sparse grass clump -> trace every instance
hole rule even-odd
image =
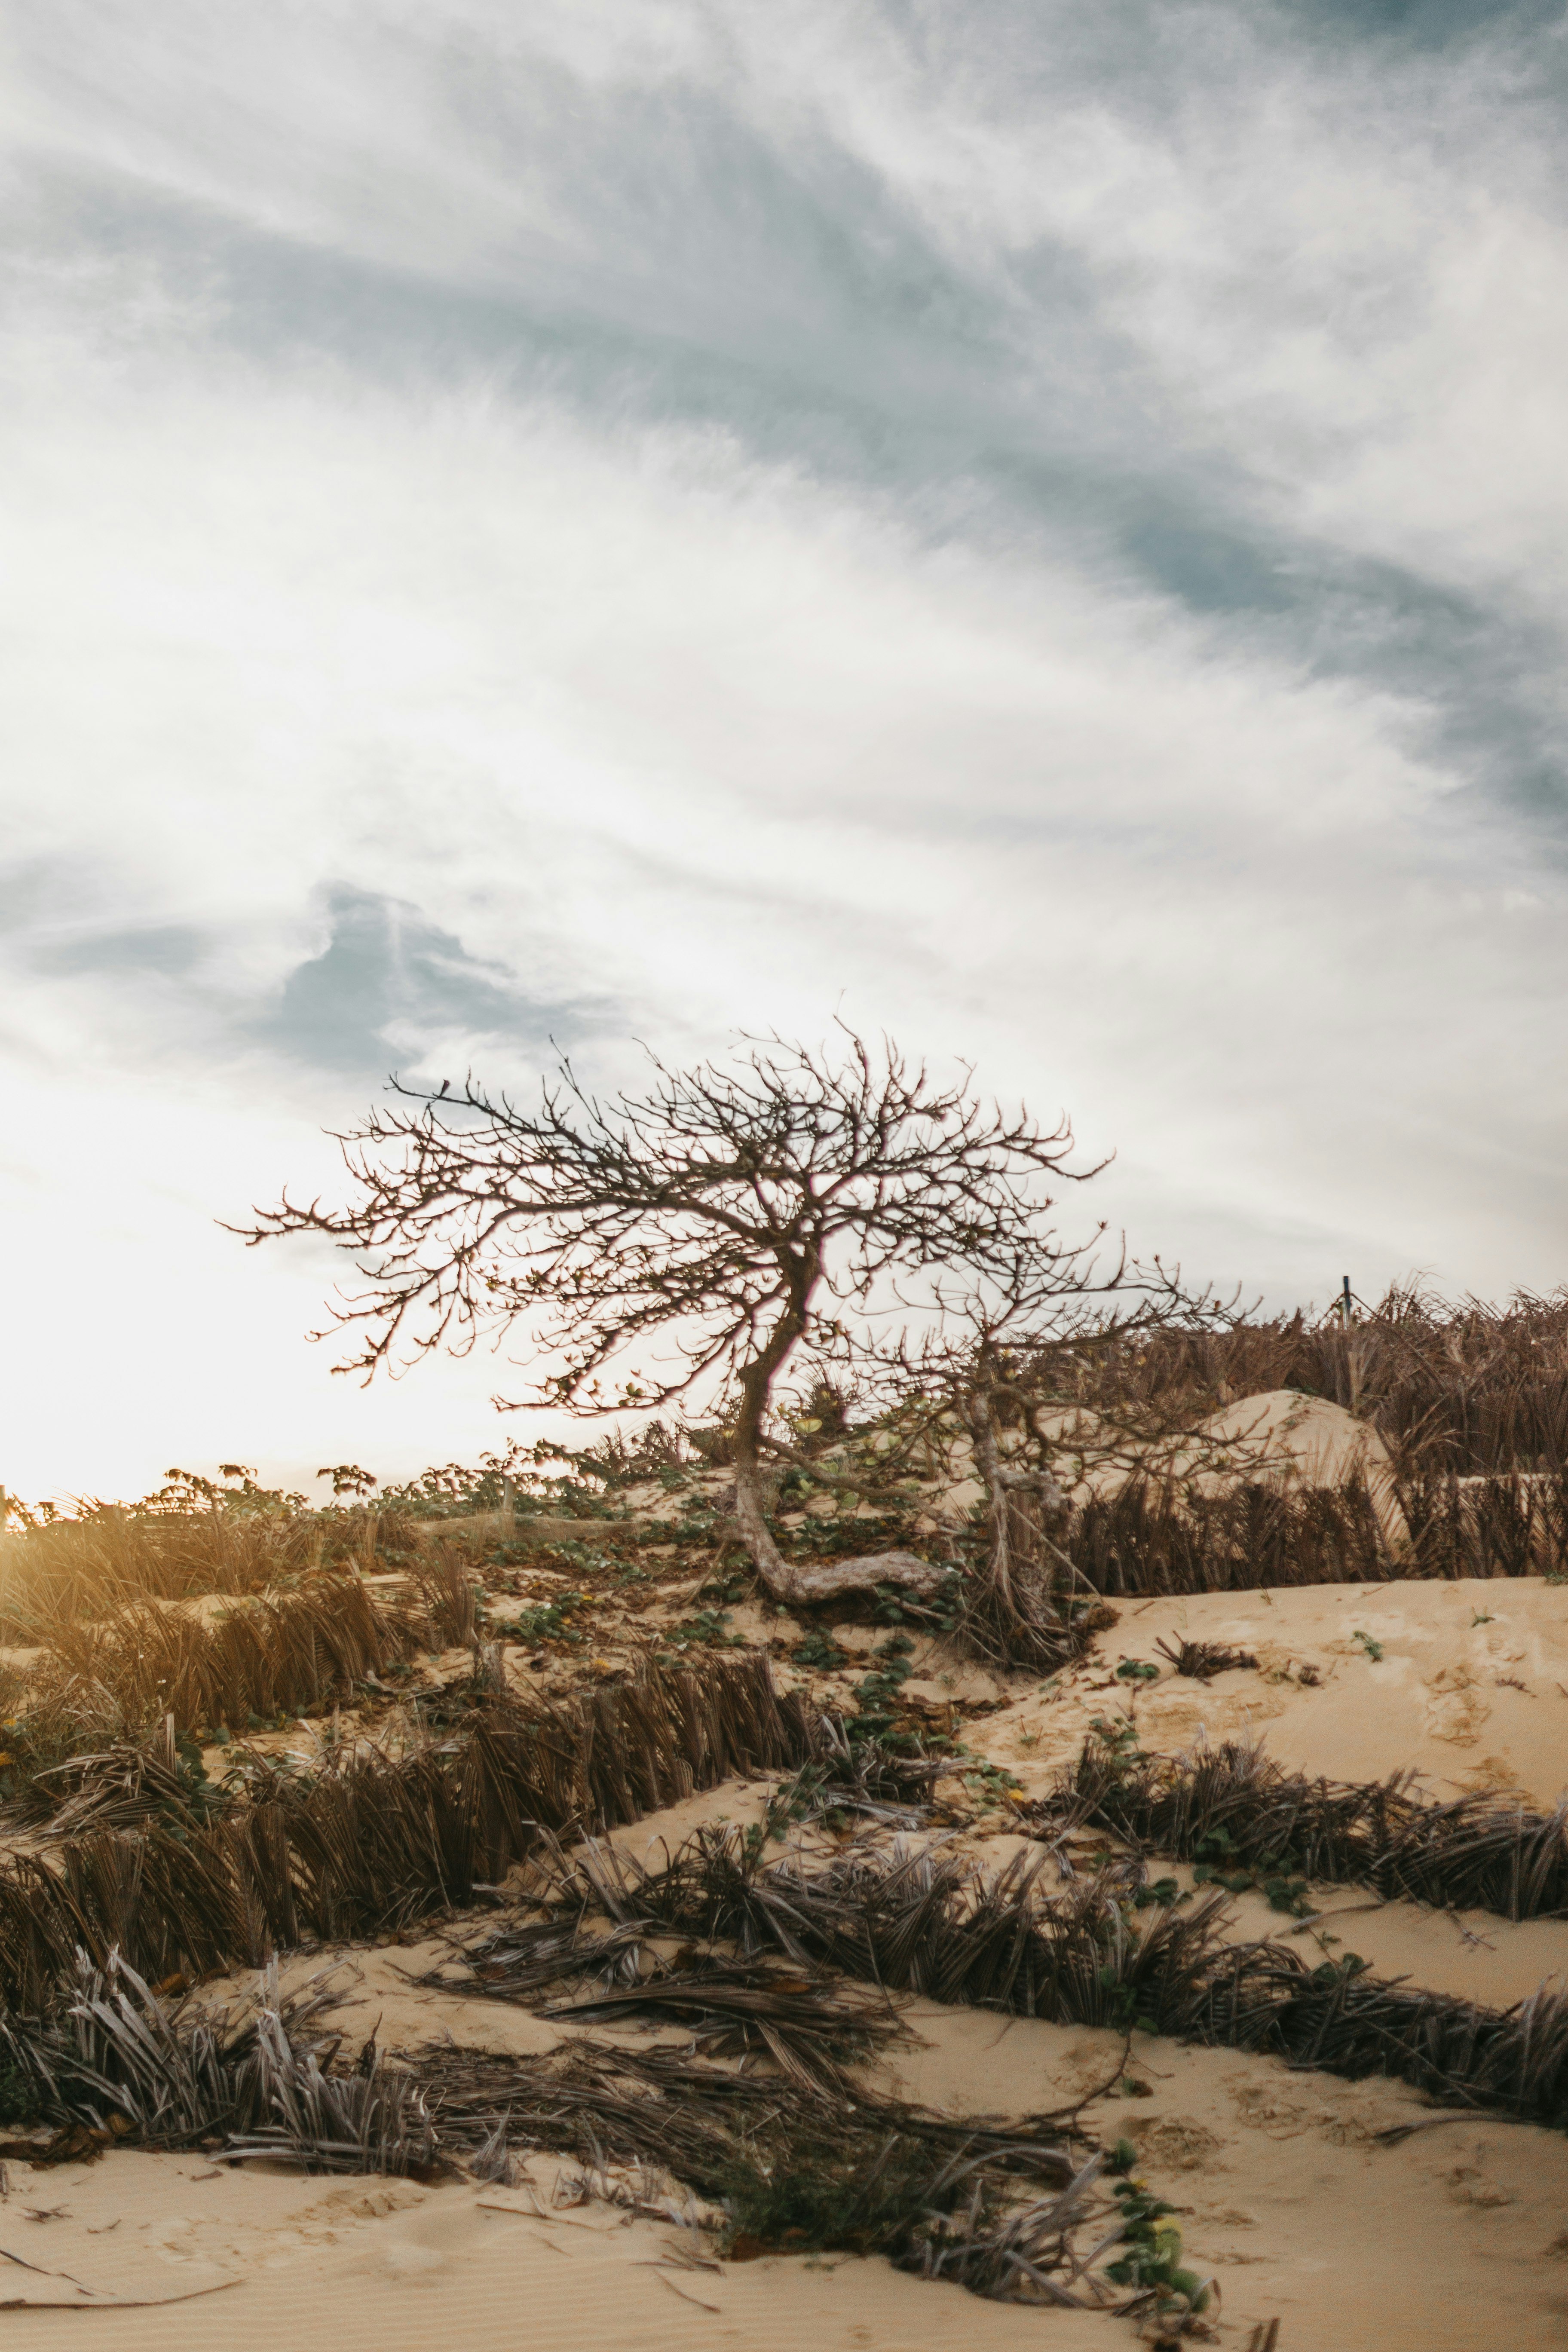
[[[1233,1891],[1250,1885],[1292,1892],[1293,1905],[1306,1881],[1364,1885],[1386,1896],[1446,1907],[1487,1909],[1514,1920],[1561,1915],[1568,1906],[1568,1801],[1545,1815],[1496,1794],[1477,1793],[1437,1803],[1421,1794],[1407,1773],[1376,1783],[1342,1783],[1291,1772],[1256,1746],[1229,1741],[1179,1760],[1147,1754],[1115,1734],[1090,1742],[1051,1795],[1020,1810],[1020,1823],[1054,1837],[1068,1821],[1093,1822],[1148,1851],[1194,1863]]]
[[[789,1769],[809,1757],[815,1736],[803,1706],[774,1693],[764,1657],[710,1661],[702,1675],[658,1671],[568,1704],[526,1710],[495,1698],[474,1707],[460,1736],[415,1745],[404,1755],[353,1748],[323,1756],[318,1769],[288,1771],[272,1759],[226,1776],[226,1804],[206,1822],[152,1819],[120,1832],[93,1827],[55,1843],[48,1857],[21,1853],[0,1859],[0,2000],[26,2009],[68,1974],[79,1948],[101,1966],[114,1949],[152,1982],[250,1963],[306,1940],[394,1933],[423,1916],[469,1902],[550,1838],[626,1823],[731,1775]]]
[[[20,1646],[52,1640],[62,1625],[146,1600],[178,1601],[195,1595],[254,1593],[303,1570],[311,1554],[305,1528],[287,1514],[238,1514],[209,1509],[133,1509],[100,1505],[71,1519],[59,1518],[0,1538],[0,1638]]]
[[[722,2249],[734,2260],[766,2252],[795,2253],[841,2250],[860,2255],[885,2254],[905,2266],[915,2266],[941,2221],[961,2201],[966,2185],[963,2173],[920,2139],[889,2132],[879,2141],[864,2132],[846,2132],[841,2118],[749,2137],[714,2165],[709,2190],[728,2210]]]
[[[1253,1654],[1216,1643],[1184,1639],[1174,1647],[1162,1638],[1154,1646],[1170,1661],[1177,1675],[1206,1682],[1220,1673],[1240,1670],[1257,1670],[1258,1661]]]
[[[353,1693],[354,1687],[433,1637],[426,1612],[378,1600],[354,1577],[319,1573],[291,1591],[237,1600],[208,1617],[148,1600],[132,1602],[109,1618],[62,1622],[30,1682],[37,1705],[76,1717],[83,1728],[139,1734],[171,1716],[181,1729],[241,1731]]]
[[[549,1602],[519,1608],[514,1613],[491,1615],[487,1629],[494,1635],[531,1645],[548,1641],[579,1646],[585,1637],[578,1618],[592,1604],[585,1594],[568,1591]]]

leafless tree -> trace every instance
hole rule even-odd
[[[1053,1668],[1071,1651],[1075,1588],[1093,1605],[1099,1601],[1059,1539],[1073,1493],[1110,1481],[1158,1478],[1178,1462],[1188,1475],[1224,1466],[1229,1454],[1187,1394],[1146,1400],[1128,1368],[1157,1339],[1227,1325],[1237,1302],[1189,1292],[1158,1256],[1144,1265],[1119,1259],[1098,1272],[1080,1258],[1066,1254],[1018,1261],[1003,1280],[984,1279],[958,1298],[937,1285],[939,1314],[916,1333],[900,1331],[877,1351],[892,1391],[922,1400],[925,1414],[962,1432],[985,1496],[990,1559],[966,1594],[963,1628],[973,1644],[998,1661]]]
[[[1065,1118],[1050,1129],[979,1097],[967,1067],[951,1083],[847,1031],[836,1055],[774,1038],[747,1038],[731,1063],[671,1070],[655,1058],[647,1090],[599,1101],[564,1062],[530,1109],[474,1082],[424,1090],[392,1082],[395,1102],[338,1138],[352,1183],[346,1207],[282,1203],[243,1232],[248,1243],[303,1233],[327,1235],[353,1256],[363,1285],[332,1311],[358,1342],[342,1370],[395,1370],[438,1349],[466,1354],[488,1330],[554,1366],[520,1403],[585,1415],[666,1407],[704,1388],[731,1397],[738,1529],[763,1580],[780,1599],[803,1595],[803,1574],[783,1558],[766,1524],[763,1459],[792,1450],[768,1428],[775,1384],[797,1348],[838,1356],[889,1313],[942,1318],[947,1286],[1089,1286],[1088,1249],[1062,1244],[1049,1223],[1054,1184],[1099,1172],[1068,1165],[1074,1140]]]

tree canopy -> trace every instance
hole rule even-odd
[[[338,1137],[351,1184],[343,1206],[282,1201],[245,1232],[251,1243],[302,1232],[326,1235],[353,1257],[360,1280],[332,1312],[353,1343],[342,1370],[396,1371],[438,1349],[464,1354],[487,1334],[540,1367],[530,1392],[497,1402],[590,1414],[664,1406],[715,1388],[733,1397],[738,1523],[755,1563],[774,1591],[788,1591],[792,1576],[765,1526],[757,1472],[776,1381],[798,1348],[831,1353],[888,1312],[941,1318],[959,1293],[1045,1291],[1061,1276],[1083,1288],[1085,1247],[1061,1244],[1049,1223],[1058,1186],[1098,1172],[1070,1165],[1074,1140],[1065,1118],[1050,1127],[979,1096],[968,1067],[944,1081],[898,1051],[844,1031],[835,1053],[774,1038],[746,1038],[731,1061],[673,1069],[652,1056],[649,1085],[601,1101],[564,1062],[529,1108],[469,1078],[458,1089],[392,1086],[393,1101]]]

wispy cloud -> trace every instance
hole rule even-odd
[[[37,1213],[60,1164],[48,1089],[139,1087],[148,1103],[204,1103],[207,1214],[282,1179],[398,1055],[531,1073],[563,1034],[612,1077],[630,1032],[705,1051],[737,1024],[819,1029],[835,1003],[1080,1115],[1142,1237],[1284,1291],[1428,1264],[1454,1284],[1560,1279],[1565,849],[1562,414],[1568,227],[1559,173],[1564,58],[1555,14],[1536,8],[1159,8],[625,5],[502,9],[485,0],[276,15],[179,0],[158,11],[24,3],[13,8],[7,429],[27,452],[8,492],[8,852],[20,892],[5,1024],[40,1123],[14,1172]],[[148,1211],[121,1257],[195,1251],[195,1192]],[[82,1312],[62,1224],[39,1299],[68,1333]],[[224,1404],[309,1451],[274,1380]],[[191,1309],[168,1343],[170,1391],[199,1425]],[[226,1312],[266,1317],[285,1277],[249,1259]]]

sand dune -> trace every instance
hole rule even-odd
[[[1534,1806],[1551,1808],[1568,1787],[1568,1589],[1532,1579],[1289,1587],[1270,1591],[1202,1595],[1119,1604],[1117,1625],[1101,1635],[1094,1652],[1044,1692],[1036,1690],[976,1728],[975,1744],[1013,1769],[1031,1792],[1078,1749],[1094,1715],[1131,1713],[1146,1748],[1174,1753],[1199,1738],[1263,1737],[1279,1762],[1344,1780],[1368,1780],[1414,1767],[1432,1793],[1445,1797],[1480,1788],[1517,1788]],[[1174,1676],[1156,1643],[1184,1637],[1226,1643],[1257,1655],[1259,1672],[1230,1672],[1205,1685]],[[1113,1675],[1123,1656],[1160,1665],[1159,1683],[1128,1686]],[[1317,1669],[1322,1681],[1304,1688],[1295,1675],[1304,1663]]]
[[[562,2166],[535,2158],[525,2187],[303,2179],[268,2165],[233,2172],[195,2158],[128,2153],[47,2171],[12,2164],[0,2212],[0,2242],[10,2253],[82,2281],[94,2294],[17,2269],[12,2278],[26,2342],[73,2347],[91,2341],[205,2352],[211,2344],[330,2346],[346,2352],[435,2338],[476,2352],[541,2339],[575,2348],[753,2345],[787,2352],[936,2352],[936,2347],[1086,2347],[1131,2341],[1130,2324],[1079,2314],[1000,2306],[899,2274],[881,2260],[772,2258],[691,2269],[689,2233],[593,2202],[558,2212],[550,2202]],[[1147,2174],[1180,2209],[1190,2255],[1222,2288],[1215,2341],[1244,2347],[1258,2319],[1281,2318],[1281,2351],[1485,2352],[1500,2342],[1519,2352],[1560,2346],[1568,2312],[1568,2144],[1559,2135],[1469,2119],[1439,2122],[1391,2147],[1374,2137],[1388,2126],[1434,2118],[1428,2103],[1399,2085],[1293,2073],[1279,2063],[1139,2038],[1135,2073],[1147,2095],[1103,2100],[1086,2118],[1094,2130],[1135,2138]],[[1119,2036],[913,2002],[906,2014],[918,2037],[885,2073],[889,2085],[948,2113],[1023,2113],[1057,2106],[1114,2071]],[[384,2032],[528,2048],[559,2032],[521,2012],[429,1993],[396,1998],[396,1969],[425,1967],[441,1947],[369,1954],[351,2025],[382,2017]]]
[[[541,2338],[574,2352],[708,2345],[824,2352],[1131,2343],[1131,2323],[1084,2314],[1001,2306],[844,2255],[691,2264],[691,2233],[593,2200],[558,2210],[556,2159],[533,2158],[523,2186],[302,2178],[269,2164],[233,2169],[189,2156],[116,2152],[92,2165],[8,2166],[0,2218],[13,2326],[33,2345],[188,2347],[329,2344],[337,2352],[436,2338],[477,2352]],[[1283,2063],[1137,2036],[1130,2075],[1137,2095],[1102,2097],[1084,2119],[1100,2139],[1133,2138],[1146,2179],[1180,2209],[1188,2261],[1219,2284],[1211,2340],[1244,2352],[1258,2322],[1280,2320],[1279,2352],[1546,2350],[1568,2327],[1568,2138],[1528,2126],[1446,2115],[1404,2085],[1290,2070]],[[912,1688],[1000,1699],[964,1736],[1033,1796],[1075,1757],[1095,1717],[1130,1717],[1145,1748],[1173,1754],[1205,1738],[1259,1738],[1284,1765],[1355,1780],[1415,1768],[1434,1796],[1500,1786],[1549,1808],[1568,1783],[1568,1589],[1520,1581],[1306,1588],[1123,1604],[1088,1657],[1047,1685],[960,1666],[944,1643],[924,1645]],[[1346,1886],[1317,1890],[1315,1919],[1284,1920],[1254,1894],[1237,1899],[1231,1933],[1337,1939],[1382,1972],[1501,2006],[1568,1972],[1568,1925],[1375,1903]],[[1061,2107],[1115,2074],[1117,2035],[907,2000],[914,2038],[878,2068],[879,2085],[956,2116],[1027,2116]],[[445,2035],[468,2046],[527,2053],[552,2049],[573,2030],[521,2009],[413,1983],[451,1950],[440,1933],[413,1941],[291,1958],[288,1981],[342,1962],[345,2031],[405,2051]],[[769,1786],[733,1780],[616,1833],[616,1843],[656,1856],[704,1821],[760,1819]],[[1249,1649],[1259,1664],[1202,1685],[1175,1676],[1155,1645],[1188,1635]],[[992,1865],[1019,1850],[1015,1817],[999,1802],[956,1835]],[[1131,1685],[1114,1674],[1123,1657],[1158,1664],[1159,1680]],[[843,1645],[861,1651],[880,1636],[846,1626]],[[1423,2127],[1392,2145],[1377,2135],[1409,2123]]]

